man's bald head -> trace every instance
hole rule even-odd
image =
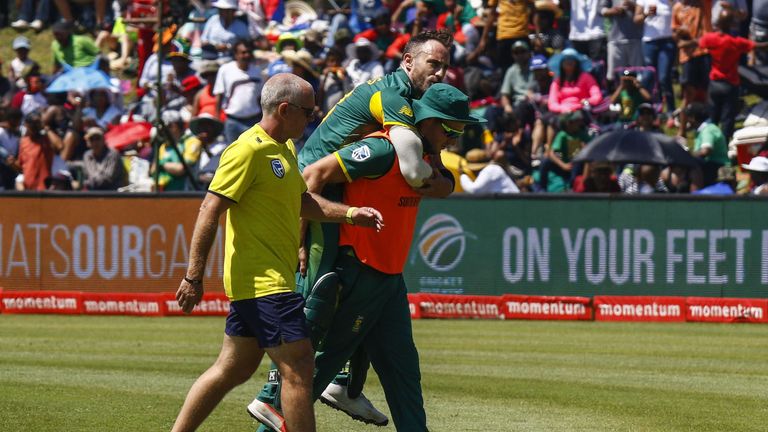
[[[303,79],[293,74],[287,73],[281,73],[275,75],[267,80],[262,90],[261,97],[261,103],[262,109],[265,114],[272,114],[276,112],[279,105],[284,102],[301,105],[299,101],[310,98],[314,101],[314,91],[310,83]]]

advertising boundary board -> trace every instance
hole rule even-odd
[[[425,199],[420,206],[413,241],[403,274],[410,293],[477,296],[473,303],[450,306],[464,312],[493,318],[509,307],[531,319],[540,313],[552,317],[552,307],[565,314],[565,320],[575,311],[575,304],[568,303],[567,308],[551,301],[533,305],[510,298],[511,305],[490,303],[482,297],[507,295],[592,298],[598,296],[768,298],[768,226],[764,217],[767,201],[751,197],[728,197],[568,195],[549,194],[468,196],[460,195],[443,200]],[[162,293],[177,286],[187,268],[190,241],[202,193],[161,194],[21,194],[0,194],[0,281],[7,290],[27,291],[46,290],[104,293]],[[203,279],[211,291],[223,289],[225,218],[221,218],[221,225],[214,242]],[[720,313],[702,306],[702,312]]]
[[[545,194],[516,194],[520,196],[453,197],[445,200],[424,200],[420,207],[413,240],[404,275],[409,291],[416,293],[501,296],[506,294],[580,297],[611,296],[768,298],[768,225],[764,216],[768,203],[765,199],[679,196],[669,197],[583,196],[549,196]]]
[[[768,323],[768,299],[692,297],[607,296],[581,297],[526,296],[516,295],[492,296],[470,296],[414,293],[408,295],[411,319],[433,319],[552,320],[689,322],[732,323]],[[0,313],[6,314],[126,315],[131,316],[185,316],[178,306],[173,293],[103,293],[60,291],[11,291],[0,289]],[[224,293],[208,292],[189,316],[226,316],[229,310],[229,301]]]

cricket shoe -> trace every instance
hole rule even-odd
[[[321,402],[329,406],[334,409],[344,412],[352,418],[367,424],[373,424],[377,426],[386,426],[389,420],[387,416],[375,408],[371,402],[361,393],[358,397],[353,399],[348,396],[346,387],[331,382],[323,392],[320,398]]]
[[[247,410],[251,417],[276,432],[287,432],[285,421],[280,413],[272,406],[257,399],[255,399],[247,406]]]

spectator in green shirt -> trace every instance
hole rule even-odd
[[[637,119],[639,113],[638,109],[640,105],[651,101],[651,94],[640,83],[636,72],[631,70],[625,69],[620,76],[620,84],[616,89],[611,97],[611,104],[620,104],[619,117],[620,123],[628,123]]]
[[[560,192],[569,188],[575,178],[581,172],[581,166],[572,162],[573,157],[581,150],[590,139],[584,120],[584,114],[580,110],[561,115],[561,120],[563,127],[556,135],[550,148],[546,153],[546,157],[542,162],[540,169],[539,185],[542,192]],[[550,173],[562,180],[562,184],[558,185],[554,184],[550,185]]]
[[[72,24],[67,22],[58,22],[52,27],[54,38],[51,44],[51,49],[53,57],[53,66],[54,72],[59,71],[65,64],[75,67],[87,66],[93,63],[99,54],[99,50],[94,41],[89,36],[83,35],[74,35],[73,32]]]
[[[723,166],[730,166],[730,161],[727,154],[728,146],[725,138],[720,128],[715,124],[709,121],[709,110],[708,106],[702,103],[692,103],[687,106],[685,112],[689,128],[696,130],[695,134],[693,155],[700,159],[702,166],[704,186],[708,186],[716,182],[718,169]]]

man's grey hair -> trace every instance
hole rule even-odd
[[[311,90],[311,85],[303,79],[295,75],[288,73],[281,73],[275,75],[267,80],[261,92],[261,103],[262,109],[265,114],[271,114],[276,112],[280,103],[287,102],[296,104],[302,93],[308,86]]]

